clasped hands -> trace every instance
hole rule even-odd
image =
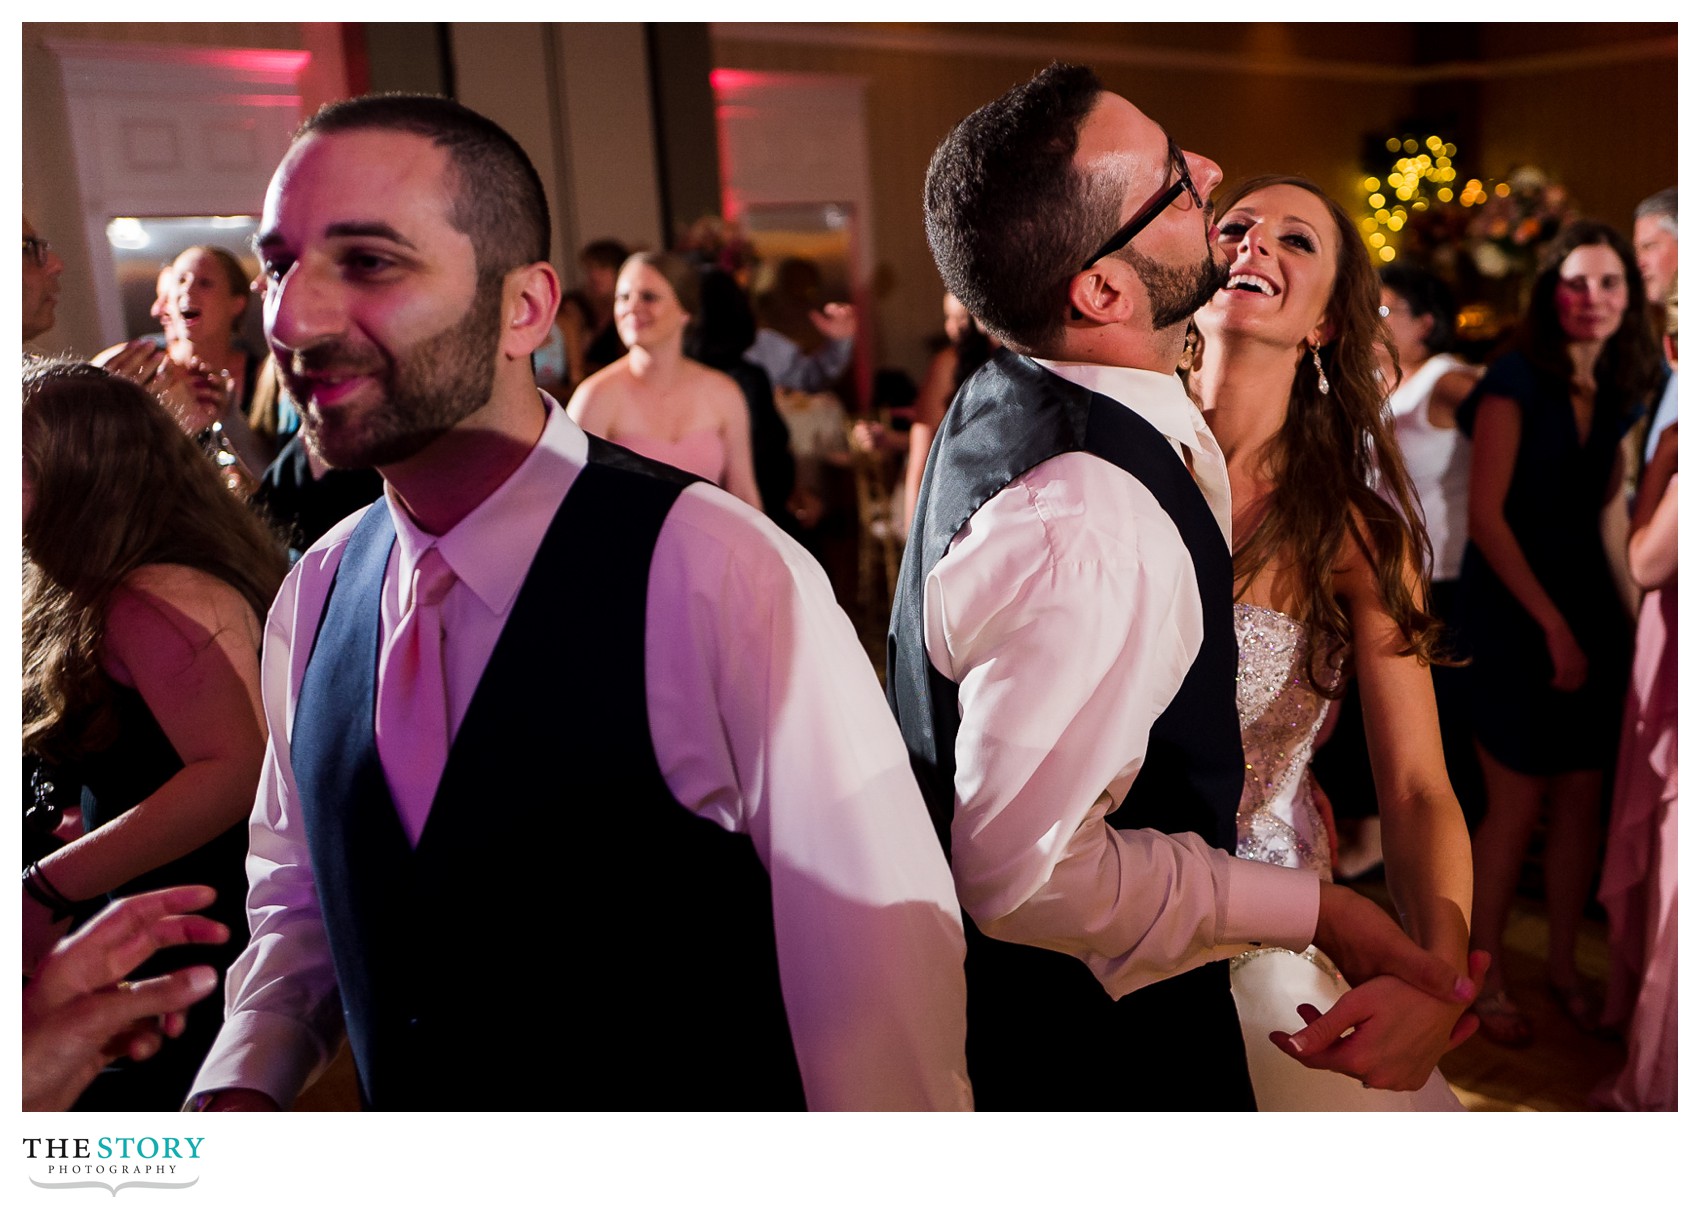
[[[1309,1068],[1333,1070],[1359,1079],[1368,1087],[1407,1091],[1419,1090],[1428,1080],[1441,1056],[1473,1035],[1479,1021],[1469,1009],[1489,965],[1487,952],[1470,953],[1467,976],[1410,940],[1380,908],[1353,892],[1325,883],[1315,942],[1334,962],[1353,987],[1325,1012],[1307,1004],[1297,1008],[1307,1026],[1296,1033],[1271,1032],[1272,1043]]]
[[[172,360],[164,348],[147,339],[136,339],[122,346],[102,363],[107,370],[131,379],[147,389],[165,406],[185,433],[194,436],[225,417],[231,406],[232,398],[228,377],[213,371],[198,360],[186,367]]]

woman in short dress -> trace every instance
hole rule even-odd
[[[1597,1007],[1575,967],[1576,940],[1599,860],[1603,775],[1614,754],[1628,668],[1630,624],[1617,592],[1601,533],[1601,510],[1616,493],[1619,442],[1629,417],[1652,391],[1659,363],[1633,251],[1623,237],[1604,224],[1581,220],[1559,231],[1543,259],[1515,348],[1495,362],[1458,412],[1459,426],[1473,438],[1469,501],[1469,540],[1462,571],[1464,629],[1470,654],[1473,722],[1486,788],[1487,814],[1475,833],[1476,946],[1498,959],[1517,880],[1538,819],[1549,822],[1543,857],[1548,913],[1547,986],[1560,1009],[1583,1031],[1597,1027]],[[1494,966],[1476,1006],[1484,1036],[1511,1047],[1529,1043],[1533,1027]]]

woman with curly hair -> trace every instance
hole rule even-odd
[[[1427,538],[1384,408],[1385,388],[1377,377],[1378,348],[1392,344],[1378,316],[1379,285],[1353,224],[1314,184],[1297,177],[1261,177],[1238,186],[1219,203],[1218,251],[1228,264],[1228,282],[1194,318],[1201,338],[1188,376],[1225,456],[1232,491],[1240,716],[1247,768],[1238,817],[1238,855],[1331,876],[1326,807],[1307,771],[1314,739],[1350,668],[1360,683],[1384,829],[1389,887],[1406,930],[1461,973],[1466,967],[1471,895],[1469,836],[1446,773],[1428,664],[1438,658],[1439,623],[1426,609]],[[1292,1009],[1305,1003],[1324,1011],[1347,989],[1330,961],[1314,948],[1301,955],[1279,949],[1255,949],[1234,961],[1233,982],[1260,1110],[1456,1109],[1458,1105],[1434,1063],[1469,1031],[1458,1008],[1389,978],[1374,979],[1377,1012],[1329,1049],[1348,1054],[1378,1039],[1403,1059],[1402,1091],[1372,1091],[1339,1074],[1305,1068],[1283,1054],[1277,1043],[1303,1025]]]
[[[1474,439],[1469,491],[1469,539],[1462,568],[1463,618],[1471,664],[1473,719],[1488,808],[1474,840],[1478,904],[1473,943],[1498,958],[1517,877],[1543,807],[1549,823],[1544,858],[1549,926],[1546,982],[1561,1010],[1585,1032],[1597,1026],[1597,1010],[1574,964],[1577,936],[1599,858],[1603,773],[1613,756],[1627,676],[1630,622],[1618,598],[1601,533],[1601,510],[1616,493],[1619,442],[1628,420],[1650,395],[1660,369],[1641,277],[1628,241],[1605,224],[1581,220],[1560,231],[1544,255],[1513,350],[1495,362],[1458,412],[1459,426]],[[1526,1045],[1533,1027],[1495,970],[1476,1005],[1484,1035],[1504,1045]]]
[[[74,919],[89,914],[107,898],[180,884],[211,884],[219,895],[211,913],[230,928],[230,942],[193,958],[223,971],[245,943],[246,831],[266,742],[259,683],[260,622],[287,568],[283,552],[260,520],[223,488],[215,469],[154,399],[128,379],[82,363],[38,360],[24,368],[21,418],[24,477],[23,746],[65,787],[82,789],[83,833],[26,870],[23,891],[23,966],[30,973]],[[103,1074],[80,1107],[164,1110],[177,1108],[222,1018],[216,998],[191,1011],[188,1030],[145,1066]]]

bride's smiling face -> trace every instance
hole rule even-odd
[[[1218,220],[1217,255],[1229,265],[1229,281],[1198,314],[1195,321],[1207,340],[1228,334],[1241,334],[1295,347],[1326,339],[1327,313],[1334,288],[1340,236],[1324,202],[1304,188],[1282,184],[1260,189],[1243,197]]]

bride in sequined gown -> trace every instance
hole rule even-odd
[[[1308,762],[1326,711],[1348,673],[1359,681],[1384,830],[1388,884],[1403,927],[1421,945],[1466,973],[1471,889],[1468,833],[1446,774],[1427,660],[1437,655],[1438,623],[1423,607],[1427,545],[1420,514],[1385,414],[1375,348],[1391,341],[1376,312],[1380,286],[1352,222],[1313,184],[1292,178],[1261,178],[1228,192],[1218,204],[1217,254],[1229,267],[1228,281],[1194,317],[1199,337],[1187,377],[1226,459],[1232,495],[1240,717],[1247,766],[1238,816],[1238,856],[1330,876],[1330,844]],[[1393,978],[1377,977],[1351,989],[1315,947],[1302,953],[1260,947],[1232,961],[1232,984],[1260,1110],[1404,1110],[1460,1108],[1435,1063],[1473,1029],[1473,1019]],[[1286,1038],[1315,1020],[1327,1033],[1300,1062]]]

